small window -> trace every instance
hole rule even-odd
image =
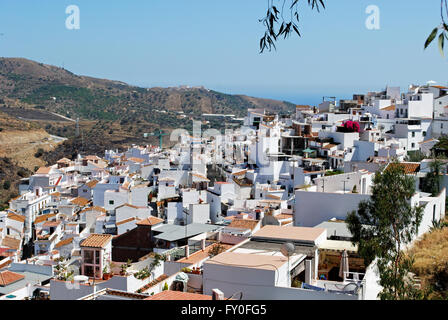
[[[412,143],[411,146],[413,149],[415,147],[415,143]]]
[[[423,136],[426,137],[426,131],[423,131]]]
[[[109,203],[111,205],[115,204],[114,203],[114,200],[110,200]]]
[[[412,132],[412,136],[414,139],[415,135],[415,132]]]

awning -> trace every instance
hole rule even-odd
[[[321,250],[329,250],[334,251],[341,252],[345,250],[348,252],[357,253],[358,249],[356,245],[355,247],[350,241],[329,240],[328,240],[326,240],[319,244],[318,248]]]

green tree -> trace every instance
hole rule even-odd
[[[443,165],[441,161],[440,160],[436,158],[433,162],[430,163],[430,170],[426,175],[422,182],[422,191],[424,192],[431,193],[432,196],[435,196],[439,194],[441,188],[442,178],[441,174],[443,169]]]
[[[433,30],[428,37],[425,43],[425,49],[428,47],[437,36],[438,34],[438,44],[439,50],[441,55],[444,56],[444,47],[445,39],[447,39],[448,41],[448,23],[447,25],[448,17],[448,0],[441,0],[441,9],[440,13],[441,17],[441,21],[440,25],[433,29]]]
[[[353,236],[353,242],[358,245],[358,252],[364,260],[366,266],[370,264],[376,259],[379,272],[380,284],[384,289],[378,296],[382,299],[409,299],[418,297],[418,293],[407,278],[412,266],[412,259],[404,255],[402,251],[418,232],[418,228],[421,222],[423,207],[411,205],[411,197],[415,194],[414,179],[406,175],[402,166],[397,163],[390,165],[382,173],[377,172],[373,180],[371,199],[359,203],[358,210],[350,213],[347,218],[348,227]]]
[[[281,38],[286,39],[292,34],[297,34],[298,38],[302,36],[299,30],[299,5],[305,1],[293,0],[268,0],[266,16],[259,20],[265,28],[264,34],[260,40],[260,53],[263,53],[267,48],[270,52],[272,48],[276,49],[275,43]],[[432,30],[424,45],[425,50],[437,37],[439,50],[442,56],[444,55],[444,48],[445,40],[448,40],[448,0],[440,0],[440,11],[441,21],[439,25]],[[325,9],[325,0],[307,0],[307,4],[311,9],[315,9],[319,12],[321,9]]]

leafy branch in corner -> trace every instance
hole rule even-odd
[[[263,53],[267,48],[270,52],[272,48],[276,49],[275,43],[281,36],[285,39],[295,32],[300,38],[301,36],[298,25],[299,21],[299,10],[298,6],[299,0],[268,0],[268,5],[266,17],[265,18],[258,20],[264,25],[266,29],[265,33],[260,40],[260,53]],[[319,13],[321,8],[325,9],[325,5],[323,0],[308,0],[308,4],[312,9],[316,9]],[[281,4],[281,8],[277,7],[278,4]],[[287,8],[284,7],[288,4]],[[285,19],[285,13],[287,16]]]
[[[438,42],[439,50],[441,55],[444,56],[444,49],[445,39],[447,39],[448,41],[448,23],[447,25],[448,17],[448,0],[441,0],[441,12],[440,10],[441,18],[441,22],[439,26],[433,29],[426,41],[424,46],[425,50],[433,41],[437,36],[438,34]]]

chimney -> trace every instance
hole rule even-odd
[[[190,254],[189,253],[189,245],[186,245],[185,248],[185,254],[186,258],[189,258]]]
[[[213,289],[212,292],[212,300],[224,300],[224,294],[221,290],[217,289]]]

